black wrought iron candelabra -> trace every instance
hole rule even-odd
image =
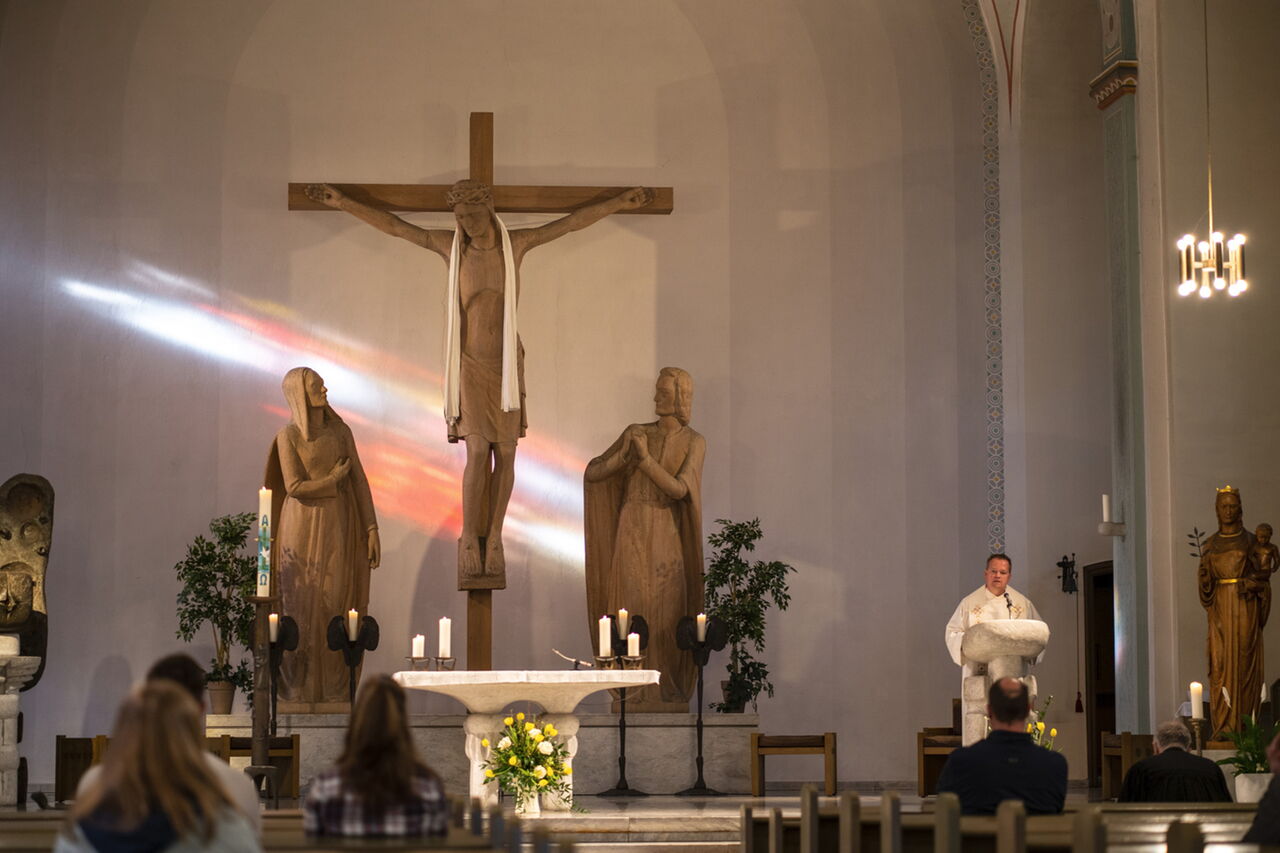
[[[280,614],[277,619],[276,637],[269,640],[270,706],[270,736],[274,738],[277,734],[278,706],[278,688],[284,652],[291,652],[297,649],[300,637],[298,625],[294,619],[288,615]]]
[[[641,652],[648,646],[649,630],[643,616],[635,615],[630,616],[625,631],[616,615],[610,614],[613,630],[611,655],[594,657],[598,669],[641,669],[645,655],[628,655],[628,640],[626,634],[637,633]],[[630,787],[626,778],[626,723],[627,687],[619,688],[619,777],[614,787],[598,795],[602,797],[648,797],[647,793]]]
[[[380,633],[378,624],[372,616],[366,614],[361,617],[355,639],[351,639],[348,632],[348,617],[344,615],[335,616],[328,625],[326,635],[329,649],[342,652],[344,660],[349,670],[349,701],[354,703],[356,683],[356,673],[361,664],[365,652],[375,650],[378,646]]]
[[[678,623],[676,629],[676,640],[678,648],[691,652],[697,669],[697,704],[696,737],[697,749],[696,760],[697,776],[694,785],[687,789],[677,792],[675,796],[721,796],[725,794],[707,787],[704,777],[704,756],[703,747],[704,725],[703,717],[704,707],[704,669],[708,662],[711,651],[722,651],[727,641],[727,632],[722,622],[717,617],[707,617],[701,631],[695,617],[685,616]]]

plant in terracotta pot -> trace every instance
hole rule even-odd
[[[235,687],[239,687],[251,700],[252,672],[243,658],[232,661],[232,645],[248,648],[250,641],[255,609],[249,598],[254,594],[256,559],[245,550],[249,531],[256,516],[251,512],[216,517],[209,524],[212,539],[199,534],[188,547],[187,556],[174,567],[182,586],[177,596],[178,637],[189,643],[207,622],[213,632],[215,652],[207,677],[212,713],[229,713]]]
[[[1272,775],[1266,752],[1268,746],[1276,735],[1277,725],[1260,725],[1250,714],[1241,716],[1241,726],[1238,732],[1225,731],[1221,734],[1234,745],[1237,755],[1217,760],[1218,765],[1230,765],[1234,767],[1236,802],[1257,802],[1265,791]]]
[[[796,571],[791,565],[777,561],[747,561],[742,552],[751,552],[763,535],[758,518],[744,523],[718,518],[721,529],[708,535],[708,543],[714,548],[705,577],[706,611],[723,623],[730,646],[729,678],[724,684],[724,702],[711,704],[712,709],[723,712],[742,712],[748,702],[754,704],[761,691],[773,696],[773,688],[766,663],[754,657],[765,649],[766,614],[771,605],[786,611],[790,601],[786,574]]]

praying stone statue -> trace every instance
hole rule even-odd
[[[1262,632],[1269,614],[1270,592],[1268,572],[1259,564],[1255,537],[1243,527],[1240,492],[1232,486],[1217,490],[1215,506],[1219,527],[1202,545],[1198,573],[1199,598],[1207,612],[1208,628],[1209,692],[1212,732],[1239,731],[1242,714],[1256,716],[1263,682],[1263,655]]]
[[[587,226],[613,213],[648,205],[654,196],[650,189],[636,188],[538,227],[508,230],[494,211],[491,188],[478,180],[457,181],[447,199],[457,221],[457,230],[426,229],[357,201],[326,183],[307,186],[308,197],[349,213],[384,232],[435,252],[449,264],[446,300],[445,413],[449,442],[466,441],[467,459],[463,477],[463,522],[458,547],[458,585],[460,590],[505,589],[506,581],[502,529],[514,482],[516,445],[527,429],[522,345],[516,327],[520,264],[529,250]]]
[[[300,636],[297,650],[282,657],[279,709],[284,712],[341,712],[348,708],[348,671],[341,655],[327,649],[326,630],[331,619],[352,609],[367,613],[371,571],[380,564],[380,541],[370,488],[350,429],[329,405],[323,379],[311,368],[298,367],[287,372],[282,384],[292,421],[279,431],[269,452],[264,481],[272,491],[273,537],[270,563],[283,613],[296,619]]]
[[[702,611],[704,592],[701,523],[701,483],[706,439],[689,427],[693,388],[691,376],[683,369],[667,367],[659,373],[654,400],[657,421],[628,426],[610,448],[589,463],[584,474],[586,575],[589,624],[593,634],[600,616],[624,608],[645,618],[650,631],[645,668],[661,671],[661,683],[628,692],[628,710],[686,712],[697,674],[691,655],[676,646],[676,625],[682,617]]]
[[[30,474],[18,474],[8,479],[0,488],[0,634],[17,634],[20,655],[40,658],[39,666],[22,690],[35,686],[43,672],[47,646],[47,603],[45,581],[52,536],[54,493],[51,485],[44,477]]]

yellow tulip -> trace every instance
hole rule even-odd
[[[486,769],[484,772],[485,776],[489,778],[493,778],[495,774],[492,769]]]
[[[1032,723],[1028,722],[1026,730],[1027,733],[1029,733],[1033,730],[1033,726]]]
[[[525,714],[522,712],[520,712],[516,714],[516,719],[522,722],[525,718]]]
[[[544,778],[538,781],[538,787],[544,787],[548,785],[548,780]]]
[[[1057,732],[1056,728],[1052,728],[1050,731],[1050,737],[1052,738],[1056,738],[1057,734]]]
[[[505,726],[509,726],[513,725],[514,721],[513,717],[506,717],[503,722]]]
[[[563,775],[572,775],[572,768],[568,766],[565,766],[562,771]]]
[[[512,766],[517,766],[519,763],[518,757],[512,756],[508,760],[508,764]]]
[[[1039,732],[1043,732],[1045,729],[1045,725],[1043,721],[1039,721],[1036,723],[1036,727]]]
[[[537,734],[533,736],[534,743],[537,743],[542,741],[546,738],[541,734]]]
[[[552,726],[548,725],[545,726],[543,731],[547,737],[553,737],[557,735],[558,731]]]
[[[535,728],[534,724],[531,722],[526,722],[524,729],[526,732],[531,731]]]
[[[490,741],[486,738],[485,738],[481,740],[481,745],[486,748],[490,746]]]

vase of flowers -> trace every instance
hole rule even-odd
[[[1057,728],[1046,728],[1044,718],[1054,698],[1051,694],[1045,701],[1044,705],[1038,710],[1033,709],[1032,715],[1028,722],[1027,731],[1031,736],[1033,742],[1037,745],[1052,751],[1057,751],[1055,744],[1057,733]]]
[[[1238,803],[1258,802],[1269,784],[1272,776],[1266,749],[1275,736],[1277,729],[1276,725],[1262,725],[1250,715],[1241,715],[1240,731],[1222,733],[1236,747],[1236,755],[1216,761],[1220,765],[1234,767],[1235,798]]]
[[[536,814],[540,811],[539,795],[548,794],[567,802],[573,797],[568,778],[572,773],[567,747],[556,739],[559,733],[552,724],[527,719],[523,712],[503,719],[504,728],[494,743],[488,738],[482,739],[481,746],[489,750],[488,757],[482,764],[486,784],[496,782],[501,791],[515,798],[515,812],[525,815]]]

